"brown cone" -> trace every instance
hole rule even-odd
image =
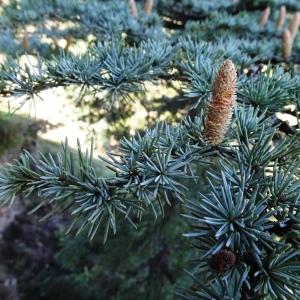
[[[288,28],[291,34],[292,39],[294,40],[298,32],[300,21],[300,17],[299,13],[295,13],[292,18],[289,25],[289,28]]]
[[[146,14],[150,14],[152,10],[153,6],[154,0],[147,0],[145,4],[144,11]]]
[[[277,22],[277,29],[281,29],[284,24],[286,17],[287,12],[286,11],[286,7],[284,6],[282,6],[281,5],[280,10]]]
[[[70,34],[68,34],[66,41],[66,46],[65,44],[64,51],[66,52],[68,51],[72,43],[73,39],[72,35]]]
[[[23,36],[22,43],[24,49],[27,50],[29,49],[29,40],[27,32],[25,31]]]
[[[288,29],[284,29],[286,30],[283,32],[282,40],[283,38],[282,48],[283,56],[284,60],[288,60],[291,54],[293,45],[293,39],[291,34],[289,30]]]
[[[223,141],[232,117],[232,111],[234,106],[236,102],[236,97],[237,75],[235,67],[231,60],[225,60],[219,70],[216,76],[213,87],[212,100],[210,101],[204,127],[204,136],[208,143],[214,145],[220,144]]]
[[[137,18],[138,16],[138,12],[135,0],[129,0],[129,3],[131,14],[134,18]]]
[[[212,256],[210,263],[211,267],[218,272],[223,273],[231,269],[232,269],[235,264],[236,260],[236,257],[234,253],[228,250],[221,250]]]
[[[259,25],[261,29],[265,26],[269,18],[271,10],[270,11],[270,7],[267,7],[263,12],[260,18],[260,22]]]

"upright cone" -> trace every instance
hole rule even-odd
[[[138,16],[138,12],[135,0],[129,0],[129,3],[131,14],[134,18],[137,18]]]
[[[298,32],[299,27],[300,23],[300,15],[298,12],[294,14],[289,25],[289,30],[291,34],[293,40],[294,40]]]
[[[281,29],[284,24],[286,17],[287,12],[286,11],[286,6],[281,6],[280,9],[278,18],[277,23],[276,25],[277,29]]]
[[[22,43],[24,50],[28,50],[29,48],[29,40],[27,31],[25,31],[23,36]]]
[[[232,117],[232,110],[235,105],[236,101],[237,75],[235,67],[231,60],[225,60],[218,72],[214,81],[212,99],[208,106],[208,110],[204,126],[204,136],[208,143],[212,145],[216,145],[221,143],[223,141]]]
[[[271,10],[270,11],[270,7],[267,7],[263,12],[260,18],[260,22],[259,25],[261,29],[265,26],[269,18]]]
[[[291,54],[293,45],[293,39],[291,34],[289,30],[290,29],[285,29],[285,32],[284,30],[282,38],[283,39],[282,46],[283,57],[286,62],[289,58]]]
[[[144,7],[144,11],[146,14],[150,14],[152,10],[154,2],[154,0],[147,0]]]
[[[68,34],[66,41],[66,46],[65,44],[64,51],[66,52],[68,51],[72,43],[73,39],[72,35],[70,34]]]

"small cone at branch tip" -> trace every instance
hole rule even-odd
[[[267,7],[263,12],[260,18],[260,20],[259,25],[261,29],[265,26],[269,18],[271,10],[270,11],[270,7]]]
[[[150,14],[152,10],[154,2],[154,0],[147,0],[145,4],[144,11],[146,14]]]
[[[135,18],[139,17],[138,16],[138,12],[135,0],[129,0],[129,3],[131,15]]]
[[[292,18],[289,25],[289,28],[288,28],[291,34],[293,40],[294,40],[298,32],[299,27],[300,23],[300,17],[299,13],[295,13]]]
[[[232,117],[232,112],[236,102],[237,73],[234,65],[231,60],[225,60],[219,70],[214,81],[213,87],[212,98],[208,106],[208,109],[204,125],[204,136],[207,142],[212,145],[218,145],[223,141]]]
[[[285,29],[283,33],[282,39],[283,39],[282,49],[283,55],[284,60],[288,60],[291,54],[293,46],[293,39],[291,34],[289,30],[290,29]]]
[[[278,28],[276,29],[281,29],[285,22],[287,13],[286,10],[286,6],[281,6],[280,9],[278,18],[276,27]]]
[[[27,32],[25,31],[23,36],[22,43],[24,49],[27,50],[29,49],[29,40]]]
[[[66,53],[68,51],[72,43],[73,39],[72,35],[70,34],[67,36],[66,43],[64,50]]]

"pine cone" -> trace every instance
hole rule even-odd
[[[231,60],[225,60],[219,70],[214,82],[213,88],[212,99],[209,105],[204,127],[204,135],[208,143],[214,145],[220,144],[223,141],[232,117],[232,110],[236,102],[236,97],[237,75],[235,67]]]
[[[131,14],[134,18],[137,18],[138,16],[138,12],[135,0],[129,0],[129,3]]]
[[[234,253],[228,250],[222,250],[212,256],[210,263],[211,267],[218,272],[223,273],[231,269],[232,269],[235,264],[236,260],[236,257]]]
[[[288,28],[291,34],[292,39],[294,40],[298,32],[300,21],[300,17],[299,13],[295,13],[292,18]]]
[[[269,18],[271,10],[270,11],[270,7],[267,7],[263,12],[261,16],[259,25],[261,29],[265,26]]]
[[[151,0],[147,0],[145,4],[144,11],[146,14],[150,14],[152,10],[153,6],[153,2],[155,1]]]
[[[285,6],[281,6],[280,9],[280,10],[277,22],[277,29],[280,29],[284,24],[286,17],[286,8]]]
[[[66,44],[64,48],[64,50],[66,53],[69,49],[72,43],[73,39],[72,35],[70,34],[69,33],[66,39]]]
[[[287,29],[286,28],[283,34],[283,42],[282,46],[283,56],[284,60],[288,60],[291,54],[293,45],[293,39],[291,34],[289,30]]]
[[[25,31],[23,36],[22,43],[24,50],[28,50],[29,48],[29,40],[28,36],[27,31]]]

